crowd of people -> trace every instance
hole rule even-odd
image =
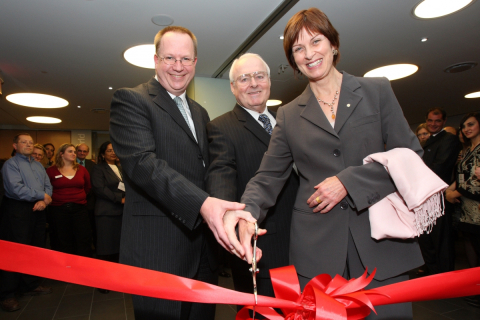
[[[88,158],[89,147],[84,143],[75,146],[69,143],[62,144],[56,152],[53,144],[34,144],[32,137],[26,133],[16,135],[13,139],[15,155],[3,164],[2,173],[4,192],[0,209],[0,239],[44,248],[49,243],[50,248],[61,252],[89,257],[96,257],[107,261],[118,262],[121,225],[125,195],[120,164],[109,140],[101,145],[96,163]],[[15,295],[42,295],[52,293],[51,287],[41,285],[37,277],[12,272],[0,271],[0,298],[2,310],[15,311],[21,307]],[[106,289],[99,288],[100,293],[109,293]],[[96,237],[93,237],[92,230],[96,230]]]
[[[62,144],[54,157],[54,145],[35,145],[27,133],[14,138],[15,157],[6,162],[3,170],[5,189],[0,230],[0,239],[41,246],[45,237],[45,223],[48,219],[51,247],[56,250],[86,256],[92,256],[92,227],[97,258],[169,273],[210,283],[217,284],[218,244],[236,257],[231,264],[235,290],[253,293],[253,283],[248,269],[255,255],[260,269],[257,281],[259,294],[274,296],[268,269],[294,264],[302,288],[318,274],[341,275],[346,279],[357,278],[366,271],[378,270],[367,289],[407,280],[409,271],[420,267],[418,273],[433,274],[454,270],[454,239],[456,230],[466,238],[472,266],[478,266],[480,254],[480,172],[477,168],[480,139],[479,114],[469,114],[463,119],[457,134],[445,127],[446,113],[440,107],[428,110],[425,123],[412,132],[387,79],[356,77],[335,68],[341,56],[339,35],[323,11],[313,8],[297,13],[288,22],[284,32],[284,51],[290,66],[309,81],[302,94],[275,112],[265,107],[271,91],[270,68],[258,54],[245,53],[233,62],[229,74],[231,91],[237,102],[231,111],[211,121],[205,109],[186,95],[186,88],[194,77],[197,60],[197,39],[190,30],[177,26],[164,27],[155,37],[155,77],[137,87],[120,89],[114,93],[111,107],[110,130],[111,140],[101,145],[96,165],[85,158],[89,152],[87,145]],[[430,232],[422,234],[418,239],[372,239],[368,209],[398,189],[381,163],[362,164],[364,157],[396,148],[408,148],[447,184],[445,214],[438,219]],[[214,319],[216,305],[163,300],[133,295],[135,319]],[[19,309],[13,293],[42,294],[51,292],[51,288],[42,287],[31,277],[2,271],[0,294],[3,309]],[[365,319],[413,319],[411,303],[375,307],[378,312]],[[259,226],[258,248],[254,255],[251,242],[256,222]],[[29,224],[27,241],[11,231]],[[32,209],[44,214],[27,215],[18,221],[10,211],[31,213]],[[480,299],[469,296],[469,303],[480,307]]]

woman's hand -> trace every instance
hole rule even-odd
[[[445,193],[445,197],[447,201],[453,204],[458,203],[460,203],[459,197],[460,199],[461,195],[458,191],[454,190],[451,190],[447,189]]]
[[[475,170],[475,175],[478,180],[480,180],[480,167],[476,167]]]
[[[327,213],[337,204],[344,198],[346,197],[348,193],[344,186],[339,179],[335,176],[323,180],[325,181],[322,182],[313,188],[317,189],[310,197],[307,202],[310,208],[315,207],[313,212]]]

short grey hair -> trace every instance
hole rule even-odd
[[[263,59],[260,55],[253,53],[246,53],[235,59],[234,62],[233,62],[229,72],[229,78],[231,83],[233,83],[235,79],[232,77],[234,76],[233,71],[236,65],[241,59],[251,57],[255,57],[262,61],[264,64],[266,68],[269,79],[270,77],[270,69],[268,65]]]

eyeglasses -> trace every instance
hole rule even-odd
[[[17,142],[20,144],[31,145],[35,144],[32,142],[34,141],[29,141],[21,140]]]
[[[165,64],[170,65],[174,65],[178,60],[184,66],[190,66],[194,64],[195,60],[195,58],[191,59],[193,58],[185,57],[180,59],[176,59],[173,57],[169,56],[163,57],[159,57],[157,54],[157,57],[161,60],[163,60]]]
[[[267,72],[263,71],[258,71],[250,73],[244,74],[243,74],[237,77],[237,79],[232,83],[236,83],[239,86],[245,87],[250,85],[253,78],[254,78],[257,83],[263,83],[267,81],[269,77],[268,76]]]

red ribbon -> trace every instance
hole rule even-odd
[[[256,311],[271,320],[327,319],[344,320],[352,320],[364,318],[375,306],[389,304],[427,300],[441,299],[480,294],[480,267],[440,274],[394,284],[370,290],[363,289],[371,282],[375,272],[367,277],[367,273],[357,279],[346,280],[339,276],[333,278],[324,274],[312,279],[301,294],[296,272],[293,266],[270,270],[276,298],[259,296]],[[133,294],[171,300],[208,303],[248,305],[237,314],[237,320],[249,319],[248,311],[254,303],[253,294],[242,293],[198,281],[160,272],[78,256],[0,240],[0,269],[8,271],[24,273],[57,280]],[[280,308],[283,315],[278,314],[273,308]]]

